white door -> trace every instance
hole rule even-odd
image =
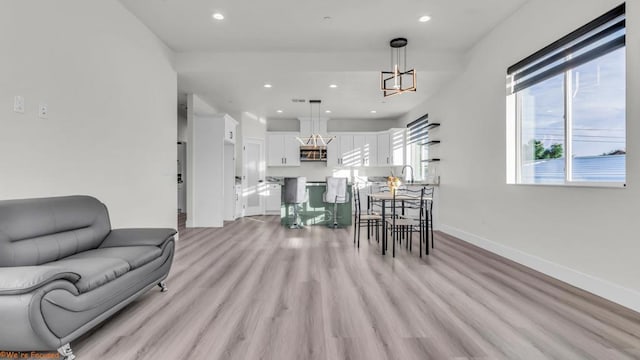
[[[242,192],[245,216],[260,215],[264,214],[265,209],[264,198],[266,191],[265,172],[266,168],[265,164],[264,143],[263,139],[249,138],[244,137],[243,142],[243,190]]]

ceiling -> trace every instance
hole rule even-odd
[[[119,0],[175,52],[179,91],[183,93],[194,92],[219,110],[236,114],[245,111],[268,118],[292,118],[309,115],[309,104],[292,104],[291,98],[323,100],[322,110],[330,109],[332,118],[342,119],[397,118],[425,100],[456,74],[464,64],[464,55],[476,42],[527,0],[352,0],[348,1],[326,0],[318,1],[284,0],[259,1],[237,0]],[[408,67],[417,69],[418,76],[418,92],[385,98],[379,89],[380,70],[391,70],[388,41],[395,37],[408,37]],[[211,18],[214,12],[221,12],[226,18],[220,22]],[[433,19],[424,23],[417,21],[421,15],[429,15]],[[266,83],[272,84],[271,89],[263,88]],[[337,84],[338,88],[330,88],[329,84]]]

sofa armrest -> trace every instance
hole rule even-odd
[[[60,267],[54,266],[41,265],[37,266],[5,267],[0,268],[0,295],[5,295],[24,294],[41,287],[51,282],[58,280],[66,280],[75,283],[82,277],[78,274]]]
[[[174,236],[177,232],[176,230],[167,228],[159,228],[137,229],[120,229],[112,230],[102,243],[100,246],[101,248],[110,247],[137,246],[161,246],[168,240]]]

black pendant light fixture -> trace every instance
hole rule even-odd
[[[415,69],[407,70],[407,48],[408,40],[405,38],[395,38],[390,41],[391,53],[391,71],[381,71],[381,89],[385,97],[401,94],[407,92],[415,92],[417,88],[416,79],[416,73]]]

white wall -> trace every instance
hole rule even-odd
[[[628,75],[627,98],[627,189],[617,189],[506,185],[505,75],[507,67],[618,5],[620,0],[531,0],[505,22],[497,27],[469,53],[468,65],[448,87],[405,117],[405,123],[429,112],[431,120],[443,123],[438,133],[442,141],[439,151],[442,159],[439,171],[441,178],[439,212],[441,230],[480,245],[561,279],[632,308],[640,311],[640,267],[638,263],[640,244],[635,223],[640,212],[640,107],[640,22],[640,1],[627,1],[627,69]]]
[[[116,0],[91,1],[73,0],[44,1],[26,0],[5,0],[0,11],[0,136],[0,199],[86,194],[97,197],[109,207],[113,227],[153,226],[176,227],[176,115],[177,93],[176,74],[172,67],[170,51],[143,25]],[[25,96],[26,112],[20,115],[11,110],[14,95]],[[45,120],[37,118],[38,103],[47,103],[50,116]]]

